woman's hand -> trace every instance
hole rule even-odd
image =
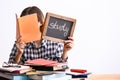
[[[68,57],[67,52],[72,49],[74,45],[74,41],[73,37],[68,37],[68,41],[67,39],[64,43],[64,48],[62,56],[62,59],[66,59]]]
[[[73,37],[68,37],[68,41],[67,39],[64,43],[64,52],[66,52],[72,49],[74,45],[74,41]]]
[[[21,41],[21,37],[19,37],[18,39],[17,37],[16,45],[19,51],[22,52],[23,52],[23,50],[26,45],[25,43]]]

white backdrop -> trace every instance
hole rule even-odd
[[[120,55],[120,1],[118,0],[1,0],[0,5],[0,54],[0,63],[1,65],[3,61],[7,61],[8,60],[11,49],[15,40],[16,26],[15,18],[15,14],[16,12],[19,16],[23,9],[29,6],[38,6],[46,15],[46,12],[51,12],[69,17],[75,18],[77,19],[77,23],[76,25],[74,34],[75,44],[74,48],[69,52],[69,57],[68,61],[71,68],[77,68],[86,69],[91,72],[94,73],[98,74],[113,73],[120,73],[120,63],[119,59]]]

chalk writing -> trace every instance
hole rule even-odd
[[[69,29],[66,25],[66,23],[62,24],[58,24],[57,20],[56,22],[51,22],[49,26],[48,27],[49,29],[53,29],[61,31],[65,32],[64,33],[64,37],[67,36]]]
[[[76,19],[70,18],[65,16],[59,15],[52,13],[48,12],[46,15],[44,23],[44,27],[42,35],[43,40],[44,39],[51,40],[56,42],[60,42],[64,43],[65,40],[69,40],[68,39],[69,36],[73,36],[74,29],[75,27]]]

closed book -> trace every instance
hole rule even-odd
[[[54,78],[59,78],[67,75],[64,73],[57,73],[55,74],[49,74],[41,75],[43,74],[35,75],[29,75],[29,76],[30,79],[39,80],[37,79],[42,80],[57,80]]]
[[[10,66],[6,67],[8,66],[4,67],[0,67],[0,71],[3,72],[11,73],[20,74],[26,73],[26,72],[34,70],[31,68],[33,67],[21,65],[18,67],[13,66],[9,67]]]
[[[73,78],[69,75],[65,75],[65,76],[53,78],[49,79],[50,80],[71,80]]]
[[[68,67],[67,63],[59,63],[56,61],[49,60],[41,59],[42,58],[38,59],[32,60],[27,61],[25,65],[28,65],[32,67],[33,69],[45,71],[55,71],[57,70],[60,71],[58,70],[63,71],[67,69],[68,69]]]
[[[31,71],[26,73],[26,75],[44,75],[55,74],[62,73],[66,74],[65,71],[47,71],[35,70],[36,71]]]
[[[71,78],[73,79],[69,79],[72,80],[87,80],[84,78]]]
[[[26,64],[35,65],[47,65],[56,64],[57,62],[58,61],[47,60],[42,58],[38,58],[40,59],[29,60],[25,62]]]
[[[89,74],[92,74],[87,72],[86,73],[82,73],[70,72],[66,72],[67,75],[71,75],[73,79],[74,78],[87,78]]]
[[[87,70],[83,69],[70,69],[71,72],[83,73],[87,72]]]
[[[16,70],[11,73],[19,74],[22,74],[33,70],[31,66],[30,68],[28,68],[20,70]]]
[[[52,66],[40,65],[28,65],[30,66],[34,69],[36,70],[47,71],[64,71],[69,68],[68,67],[67,65],[58,65]]]

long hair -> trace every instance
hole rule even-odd
[[[23,10],[20,16],[20,17],[31,14],[36,13],[37,13],[38,21],[39,23],[40,21],[43,25],[44,20],[44,16],[42,11],[37,7],[35,6],[30,6],[32,7],[28,7]]]

